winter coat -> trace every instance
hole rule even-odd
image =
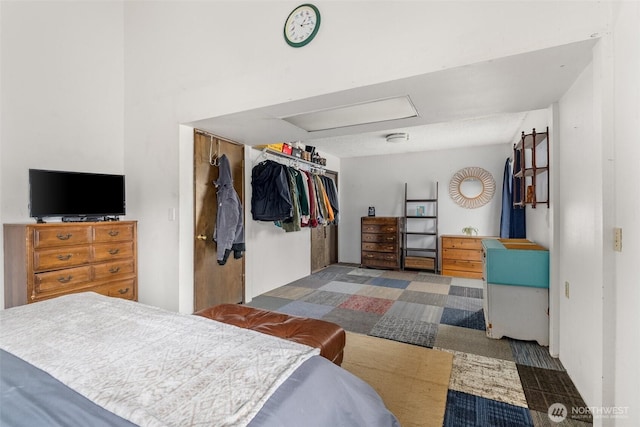
[[[253,219],[259,221],[283,221],[292,217],[293,209],[289,186],[289,177],[286,166],[271,160],[266,160],[253,167],[252,172],[252,186],[251,209]]]
[[[226,155],[222,155],[219,160],[219,175],[218,180],[213,182],[217,189],[217,212],[216,225],[213,237],[217,244],[217,260],[219,264],[224,265],[233,250],[235,259],[241,258],[245,248],[243,217],[243,210],[241,201],[233,185],[233,181],[229,161]]]

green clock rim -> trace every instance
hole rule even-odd
[[[309,3],[305,3],[295,7],[287,17],[284,24],[283,30],[283,34],[284,38],[288,45],[295,48],[303,47],[313,40],[317,33],[320,27],[321,21],[321,17],[320,13],[318,9],[315,5]],[[317,20],[316,26],[312,32],[307,39],[303,41],[298,43],[290,41],[287,36],[286,29],[288,20],[294,12],[300,8],[306,6],[312,8],[316,14]]]

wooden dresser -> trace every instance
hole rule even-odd
[[[401,243],[402,220],[398,217],[361,217],[361,266],[366,267],[378,268],[401,269]]]
[[[70,293],[85,291],[92,291],[105,295],[133,300],[137,300],[137,223],[133,221],[114,222],[66,223],[30,224],[4,224],[4,270],[5,308],[34,302]]]
[[[483,265],[483,254],[482,239],[493,238],[490,237],[453,235],[444,235],[441,237],[442,251],[442,264],[441,275],[469,278],[482,279]]]

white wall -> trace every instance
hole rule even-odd
[[[1,122],[1,216],[3,222],[33,222],[29,217],[28,168],[34,168],[113,173],[124,173],[124,128],[123,105],[124,76],[123,63],[123,10],[120,2],[3,2],[0,15],[2,71]],[[0,307],[4,307],[3,295],[0,295]],[[127,187],[133,183],[127,179]]]
[[[438,220],[439,234],[461,234],[461,229],[466,226],[472,226],[478,229],[480,235],[499,236],[502,193],[503,172],[506,160],[512,153],[512,141],[507,141],[500,144],[483,147],[476,147],[463,150],[441,150],[429,152],[352,158],[343,159],[340,190],[340,196],[343,208],[339,232],[339,255],[342,262],[360,263],[360,218],[367,215],[367,208],[373,205],[376,209],[376,216],[404,216],[404,184],[408,183],[409,197],[418,198],[435,197],[435,182],[439,187]],[[470,166],[482,167],[491,173],[496,183],[496,190],[493,199],[485,206],[475,209],[466,209],[456,204],[451,198],[448,191],[449,181],[458,170]]]
[[[613,393],[615,405],[629,408],[628,417],[618,423],[622,426],[634,426],[640,417],[640,370],[637,362],[640,358],[640,286],[638,286],[638,261],[640,257],[640,189],[635,178],[640,160],[640,62],[640,2],[625,2],[620,4],[614,27],[614,38],[613,42],[615,51],[614,70],[614,108],[615,150],[613,154],[615,159],[615,195],[615,214],[614,225],[623,229],[623,245],[622,252],[615,252],[615,320],[611,322],[615,328],[615,343],[604,343],[614,351],[614,359],[609,365],[615,366],[615,386]]]
[[[563,284],[566,280],[570,285],[570,298],[560,297],[560,358],[587,403],[594,404],[601,402],[602,352],[602,290],[603,280],[602,259],[603,255],[602,246],[603,237],[602,220],[602,150],[601,129],[596,127],[594,121],[594,67],[590,64],[559,103],[561,122],[560,128],[559,171],[560,211],[558,227],[556,231],[559,235],[559,277]]]

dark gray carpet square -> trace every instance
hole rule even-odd
[[[350,274],[338,274],[335,279],[337,281],[349,283],[354,283],[363,284],[367,282],[371,277],[367,276]]]
[[[353,270],[353,267],[333,265],[314,273],[310,276],[317,279],[322,279],[331,281],[335,279],[338,275],[344,275],[348,273]]]
[[[289,286],[304,287],[308,288],[317,289],[325,285],[330,282],[330,280],[322,279],[317,277],[311,276],[307,276],[297,280],[286,285]]]
[[[279,308],[291,302],[291,300],[283,298],[261,295],[253,298],[251,302],[246,305],[249,306],[266,310],[274,311],[278,311]]]
[[[438,326],[437,324],[403,318],[388,316],[384,316],[373,328],[368,335],[426,347],[433,348],[437,334]]]
[[[379,321],[382,316],[375,313],[338,308],[335,308],[321,319],[338,324],[347,331],[363,334],[368,334],[375,324]]]
[[[532,341],[521,341],[512,339],[508,339],[515,363],[519,364],[541,368],[557,370],[561,371],[565,370],[560,360],[551,356],[547,347],[543,347]]]
[[[441,323],[456,326],[479,330],[486,330],[484,315],[483,309],[475,312],[471,311],[445,307],[441,319]]]
[[[472,288],[463,286],[459,286],[451,285],[449,291],[449,295],[465,297],[472,298],[476,298],[483,299],[483,290],[478,288]]]

